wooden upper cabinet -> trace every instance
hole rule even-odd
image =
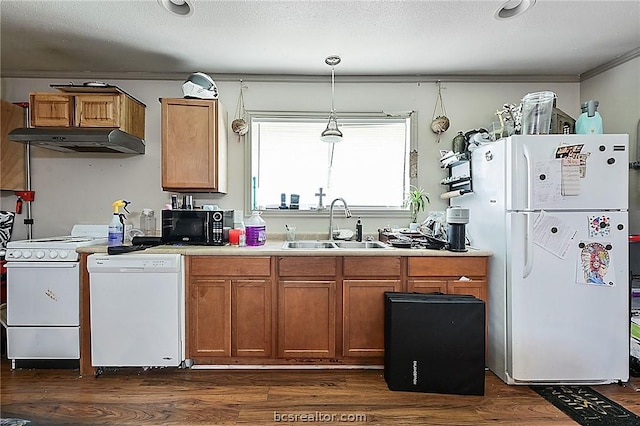
[[[181,98],[173,99],[161,99],[162,111],[162,186],[165,191],[196,192],[210,192],[227,193],[227,136],[226,113],[218,100],[185,99]]]
[[[31,127],[71,127],[75,126],[75,118],[74,108],[75,110],[74,96],[70,94],[54,93],[30,93],[30,103]]]
[[[120,100],[118,96],[106,94],[104,95],[94,95],[90,96],[84,95],[77,95],[75,99],[75,115],[78,121],[78,127],[120,127]]]
[[[142,139],[145,135],[145,105],[123,93],[45,93],[35,92],[30,94],[31,122],[31,127],[59,127],[116,128]]]
[[[24,127],[25,123],[25,110],[21,107],[2,100],[0,116],[1,120],[0,165],[0,190],[6,190],[17,191],[26,189],[25,152],[25,144],[8,140],[8,134],[12,129]]]

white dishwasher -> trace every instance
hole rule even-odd
[[[185,359],[184,260],[180,254],[151,254],[138,253],[118,255],[94,254],[87,257],[90,280],[91,355],[93,367],[157,367],[180,366]]]

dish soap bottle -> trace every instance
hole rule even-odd
[[[261,213],[260,211],[252,211],[252,214],[246,224],[246,246],[257,246],[264,245],[266,241],[266,222],[260,217]]]
[[[359,217],[356,223],[356,241],[361,242],[363,239],[363,230],[362,223],[360,218]]]

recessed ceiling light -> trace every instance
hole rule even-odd
[[[496,12],[494,16],[497,19],[508,19],[513,18],[520,15],[524,13],[532,7],[536,2],[536,0],[509,0],[501,6]]]
[[[193,10],[189,3],[185,0],[157,0],[160,5],[167,10],[172,13],[176,15],[183,16],[187,16],[191,15]]]

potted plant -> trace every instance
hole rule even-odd
[[[409,225],[411,230],[417,229],[417,216],[419,211],[425,210],[426,204],[431,202],[428,195],[423,188],[419,188],[415,186],[411,185],[410,190],[405,199],[403,207],[410,206],[411,214],[411,223],[416,225]]]

